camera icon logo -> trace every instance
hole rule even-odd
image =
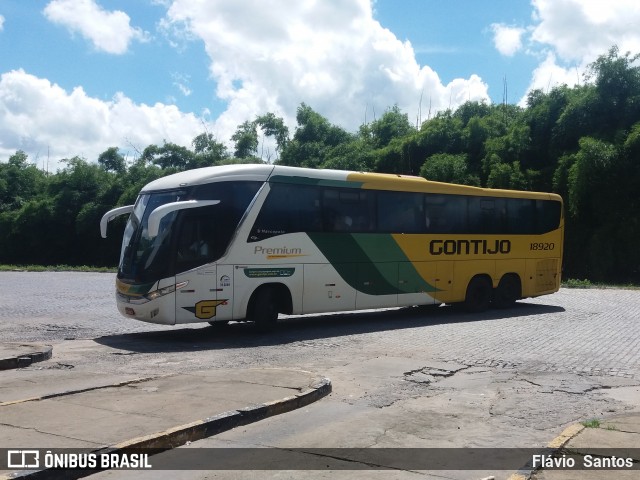
[[[8,454],[7,463],[8,468],[39,468],[39,460],[40,452],[37,450],[8,450]]]

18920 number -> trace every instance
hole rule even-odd
[[[535,242],[530,244],[530,250],[535,251],[545,251],[554,250],[555,246],[555,244],[553,243]]]

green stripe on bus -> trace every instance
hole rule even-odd
[[[437,290],[424,280],[416,270],[390,234],[339,234],[309,233],[309,237],[345,281],[353,288],[360,292],[371,295],[384,295],[421,292],[432,292]],[[402,268],[403,284],[399,284],[399,268]]]
[[[426,282],[416,269],[411,261],[390,234],[353,234],[354,238],[361,248],[365,253],[366,257],[376,265],[380,262],[398,262],[398,268],[395,272],[396,277],[392,284],[397,286],[398,293],[434,292],[438,289]],[[404,283],[399,283],[398,274]],[[403,273],[400,275],[400,267]]]

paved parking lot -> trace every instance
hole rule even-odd
[[[553,295],[519,302],[518,307],[503,313],[508,317],[499,318],[501,311],[488,313],[486,322],[481,320],[456,325],[444,324],[430,329],[429,341],[430,347],[437,351],[440,358],[471,364],[496,366],[511,365],[536,371],[569,372],[590,375],[611,375],[620,377],[640,379],[640,291],[627,290],[577,289],[564,289]],[[451,341],[452,328],[455,332],[455,340]]]
[[[640,290],[605,289],[563,290],[553,295],[520,301],[514,308],[471,315],[455,307],[415,308],[283,318],[275,334],[255,334],[247,324],[233,324],[221,331],[200,324],[167,328],[120,318],[113,299],[114,274],[48,273],[0,272],[0,336],[5,341],[39,341],[54,344],[53,358],[22,370],[41,380],[63,378],[65,369],[89,376],[182,374],[197,370],[232,368],[296,368],[331,378],[334,393],[309,407],[227,433],[192,447],[228,446],[383,447],[543,447],[569,424],[593,418],[607,418],[640,410]]]
[[[210,341],[210,349],[203,345],[194,352],[179,352],[186,359],[193,357],[204,364],[218,365],[236,362],[251,364],[253,357],[279,366],[291,362],[322,366],[354,349],[370,357],[382,354],[414,355],[477,366],[510,367],[541,372],[561,372],[640,379],[640,290],[604,289],[564,289],[553,295],[520,301],[514,309],[494,310],[476,316],[450,307],[427,309],[404,309],[370,313],[356,313],[285,319],[279,331],[268,338],[252,334],[246,325],[232,325],[228,331],[220,333],[200,329],[207,324],[174,327],[158,326],[120,317],[114,305],[114,274],[54,272],[35,273],[17,272],[0,272],[0,336],[6,341],[36,341],[59,342],[71,339],[105,337],[104,342],[112,344],[128,340],[142,344],[146,341],[164,342],[166,356],[172,356],[175,347],[196,338]],[[252,354],[248,355],[247,347],[252,347]]]

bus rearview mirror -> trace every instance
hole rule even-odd
[[[102,238],[107,238],[107,224],[114,219],[119,216],[131,213],[134,209],[134,205],[129,205],[127,206],[119,207],[111,210],[104,214],[100,222],[100,230]]]
[[[153,210],[149,216],[148,221],[148,229],[147,233],[150,238],[156,237],[158,235],[160,223],[163,218],[170,213],[175,211],[208,206],[216,205],[220,203],[220,200],[189,200],[185,201],[180,201],[168,203],[160,206]]]

